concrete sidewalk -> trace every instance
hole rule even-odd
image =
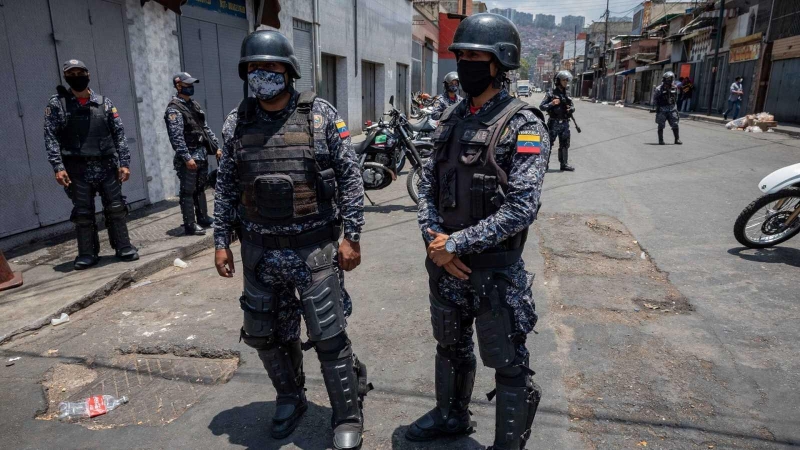
[[[732,119],[726,120],[719,114],[714,114],[708,115],[704,113],[692,112],[688,113],[680,112],[680,119],[720,124],[722,127]],[[778,122],[778,126],[773,128],[774,132],[789,135],[793,137],[800,138],[800,125],[783,122]],[[643,110],[650,110],[650,105],[630,104],[625,104],[624,108],[633,108]],[[603,102],[596,102],[592,99],[582,97],[580,100],[592,103],[601,104]],[[615,102],[607,102],[609,107],[614,107]]]
[[[77,253],[74,232],[39,242],[18,247],[5,253],[12,269],[23,273],[25,284],[21,287],[0,293],[0,343],[7,341],[17,334],[47,325],[52,317],[58,316],[63,312],[70,314],[106,297],[110,294],[172,264],[175,258],[183,258],[213,246],[212,230],[207,230],[206,236],[184,236],[179,206],[176,199],[169,200],[132,212],[128,219],[129,232],[133,243],[139,250],[140,260],[132,262],[122,262],[115,257],[103,226],[100,232],[100,263],[89,270],[75,271],[72,266]],[[213,211],[213,199],[209,204],[209,209]],[[97,221],[102,227],[102,220]]]

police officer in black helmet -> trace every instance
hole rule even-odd
[[[673,84],[675,76],[673,72],[667,71],[663,75],[661,84],[654,88],[652,102],[653,107],[656,114],[655,120],[658,126],[657,133],[658,133],[659,145],[665,145],[663,134],[666,123],[669,122],[673,132],[675,145],[682,145],[679,134],[679,123],[680,119],[677,106],[679,95],[677,87]]]
[[[74,268],[79,271],[98,264],[100,246],[95,217],[95,196],[99,193],[101,197],[109,241],[118,258],[124,261],[139,260],[138,250],[131,243],[126,222],[128,207],[120,185],[130,178],[130,155],[120,115],[110,100],[89,88],[90,72],[83,62],[73,59],[65,62],[63,66],[64,77],[70,89],[61,86],[57,86],[57,94],[51,97],[45,111],[44,126],[44,139],[49,161],[54,169],[56,181],[63,186],[73,205],[70,219],[75,225],[78,248],[78,255],[74,261]]]
[[[344,286],[344,273],[360,265],[360,234],[363,223],[363,182],[346,124],[332,105],[311,92],[296,92],[292,82],[301,76],[292,46],[286,37],[276,31],[257,31],[244,38],[238,72],[256,97],[245,99],[227,118],[223,127],[224,146],[218,172],[215,201],[215,263],[220,276],[233,277],[235,261],[229,248],[234,225],[240,220],[244,289],[240,301],[245,317],[240,339],[257,351],[278,394],[271,432],[274,439],[289,437],[307,408],[300,337],[300,315],[304,317],[309,341],[304,346],[315,348],[331,403],[335,450],[361,448],[363,427],[362,400],[371,387],[366,381],[366,366],[356,358],[344,326],[353,305]],[[343,228],[345,239],[338,243]]]
[[[432,137],[435,149],[433,157],[426,163],[419,187],[418,221],[427,247],[426,267],[429,277],[433,335],[437,342],[435,362],[436,406],[409,427],[405,437],[413,441],[424,441],[472,432],[469,408],[477,366],[473,345],[473,323],[477,329],[479,353],[485,366],[495,369],[496,389],[488,395],[497,400],[494,450],[519,450],[525,447],[542,392],[533,381],[525,341],[537,321],[531,291],[532,275],[526,271],[521,256],[529,227],[536,217],[550,144],[542,113],[528,104],[509,95],[505,73],[520,66],[520,37],[515,27],[507,18],[492,14],[476,14],[465,19],[459,26],[449,49],[456,54],[459,80],[468,97],[444,112]]]

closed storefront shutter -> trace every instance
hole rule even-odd
[[[302,78],[295,81],[296,89],[301,92],[310,90],[314,90],[313,49],[313,44],[311,24],[294,18],[293,23],[293,44],[296,56],[300,67],[299,68]]]

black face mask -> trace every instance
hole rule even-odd
[[[490,86],[494,78],[491,74],[490,65],[492,61],[470,61],[461,59],[457,62],[457,70],[462,89],[468,94],[473,97],[480,95]]]
[[[194,94],[194,85],[188,85],[190,86],[185,86],[181,87],[180,92],[181,94],[189,96],[193,96]]]
[[[65,79],[67,83],[73,90],[77,92],[81,92],[85,90],[88,86],[89,82],[89,75],[80,75],[78,76],[66,76]]]

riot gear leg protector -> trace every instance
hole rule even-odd
[[[179,200],[185,233],[188,235],[201,235],[205,234],[205,230],[198,225],[195,220],[194,201],[194,197],[196,189],[197,175],[197,171],[190,170],[184,166],[181,166],[178,171],[180,186]]]
[[[95,219],[94,198],[95,192],[91,185],[85,182],[79,177],[75,177],[68,189],[69,196],[73,202],[73,208],[71,216],[71,220],[75,225],[78,250],[78,255],[74,261],[74,270],[82,270],[98,264],[99,240]]]
[[[115,250],[116,256],[125,261],[131,261],[138,260],[139,256],[136,248],[131,244],[125,218],[128,214],[128,208],[121,190],[121,185],[118,179],[113,175],[108,175],[101,185],[101,197],[104,208],[105,220],[110,243]]]
[[[213,218],[209,217],[208,215],[207,196],[204,187],[200,187],[197,191],[194,196],[194,200],[197,223],[198,224],[204,227],[208,227],[212,226],[214,222]]]
[[[659,140],[658,144],[661,145],[665,145],[665,142],[663,137],[664,131],[664,129],[660,127],[659,126],[657,133],[658,131],[658,138]]]
[[[677,127],[672,128],[672,129],[674,136],[674,143],[678,145],[682,145],[682,143],[679,136],[679,128]]]
[[[304,386],[305,379],[303,371],[303,358],[300,339],[284,345],[275,343],[267,344],[265,348],[258,349],[258,354],[265,367],[277,393],[276,406],[273,418],[272,437],[276,439],[282,439],[290,435],[298,425],[300,419],[308,407]]]
[[[495,393],[497,398],[496,413],[495,436],[494,445],[489,449],[498,450],[523,450],[527,441],[530,436],[532,424],[541,398],[541,389],[532,379],[533,372],[528,367],[527,358],[523,363],[498,368],[495,375],[496,383]]]
[[[334,433],[334,448],[338,450],[343,449],[356,449],[361,448],[364,419],[363,418],[363,398],[372,387],[367,381],[366,366],[360,362],[353,352],[345,331],[331,338],[314,342],[321,368],[323,379],[325,383],[332,409],[331,423]]]

